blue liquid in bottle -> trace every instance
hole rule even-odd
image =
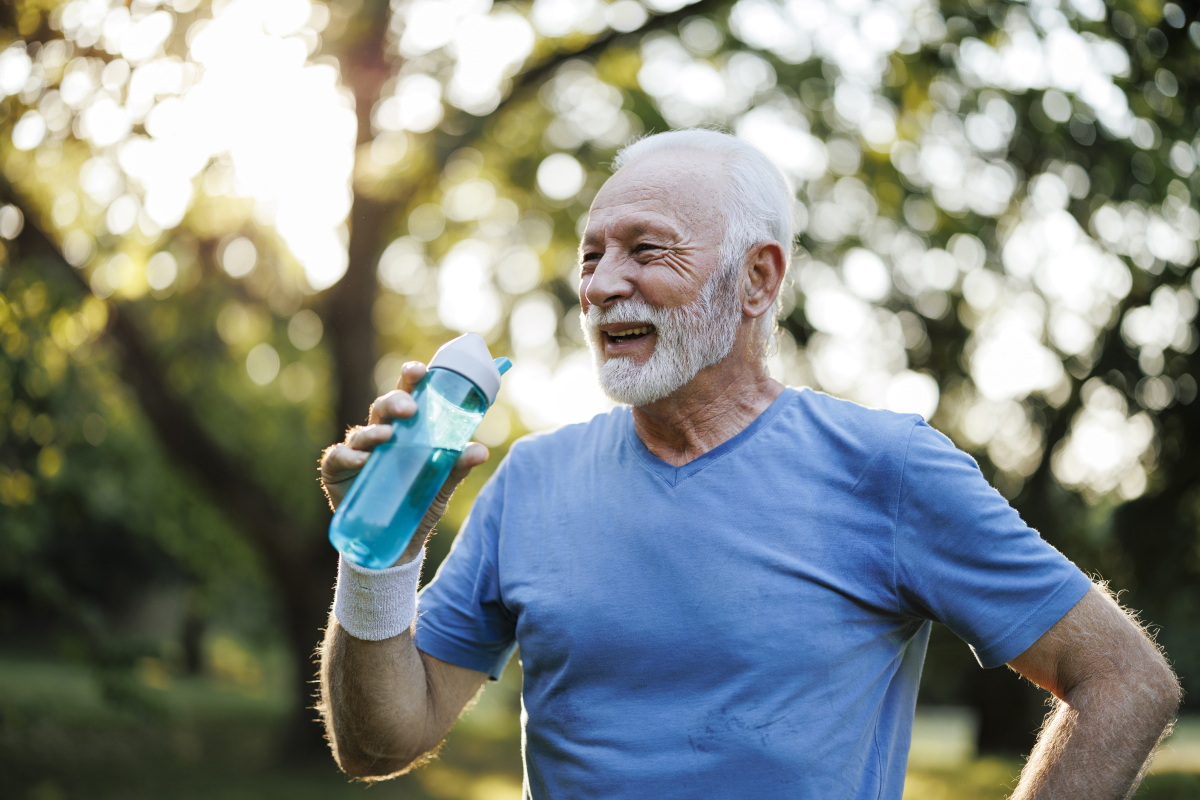
[[[393,436],[374,450],[335,514],[330,527],[330,541],[338,551],[361,566],[374,569],[390,568],[407,547],[462,451],[481,422],[489,405],[486,397],[473,382],[448,369],[432,368],[411,393],[418,409],[412,417],[393,421]]]

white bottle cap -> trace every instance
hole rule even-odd
[[[485,395],[490,406],[494,402],[500,386],[501,373],[492,358],[485,342],[477,333],[467,333],[443,344],[437,351],[428,365],[431,369],[436,367],[450,370],[472,381]]]

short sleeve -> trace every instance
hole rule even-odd
[[[1000,666],[1021,654],[1081,600],[1091,584],[1087,576],[1025,523],[1003,497],[987,483],[974,460],[943,435],[920,421],[912,429],[904,457],[896,516],[895,553],[896,592],[902,613],[942,622],[970,645],[982,667]]]
[[[419,649],[444,661],[488,674],[497,680],[515,648],[515,617],[505,607],[501,594],[497,563],[498,540],[503,500],[506,466],[506,461],[489,480],[478,496],[447,557],[431,582],[419,595],[416,644]]]

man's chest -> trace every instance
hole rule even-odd
[[[638,474],[615,471],[586,491],[550,492],[536,512],[504,517],[497,564],[504,604],[517,618],[517,636],[527,668],[553,673],[569,668],[579,675],[601,677],[614,670],[687,676],[701,663],[733,673],[752,668],[772,674],[826,672],[856,649],[879,646],[894,652],[910,623],[894,615],[890,518],[886,511],[843,490],[820,491],[813,481],[794,476],[747,475],[713,469],[674,487]]]

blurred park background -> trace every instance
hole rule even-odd
[[[326,798],[366,792],[337,774],[312,713],[314,652],[331,598],[335,561],[315,472],[320,450],[358,422],[408,358],[427,360],[442,340],[473,330],[516,363],[478,435],[495,453],[459,492],[431,547],[429,575],[445,555],[477,489],[515,437],[604,411],[577,321],[577,234],[616,149],[637,135],[677,127],[716,123],[763,148],[795,182],[800,231],[772,370],[779,378],[875,406],[921,413],[977,459],[989,479],[1051,543],[1112,587],[1156,629],[1186,688],[1184,720],[1139,797],[1200,798],[1200,730],[1190,720],[1200,688],[1200,416],[1196,377],[1200,163],[1200,27],[1192,5],[1145,0],[699,0],[129,0],[4,0],[0,8],[0,796],[36,800],[121,797]],[[1044,695],[1004,670],[980,670],[965,645],[936,627],[928,658],[906,798],[1002,798],[1045,712]],[[439,762],[370,792],[376,797],[502,799],[520,796],[519,663],[515,660],[454,731]]]

